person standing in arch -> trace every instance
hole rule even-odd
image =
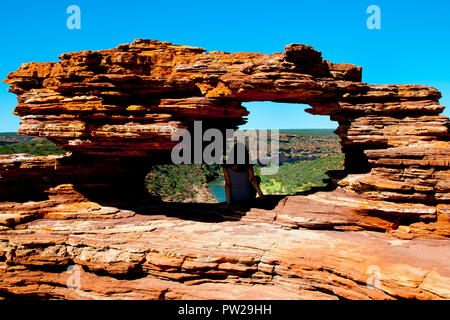
[[[223,167],[225,182],[226,204],[228,208],[232,209],[232,206],[238,206],[238,208],[245,207],[251,207],[251,202],[255,199],[257,194],[258,194],[260,198],[265,198],[260,188],[260,177],[254,174],[253,166],[250,162],[249,152],[245,146],[239,143],[235,143],[233,147],[232,154],[233,161],[227,159],[226,163]]]

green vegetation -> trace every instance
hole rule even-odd
[[[279,132],[281,134],[285,134],[302,136],[317,137],[330,136],[334,136],[337,140],[337,136],[333,133],[335,129],[280,129]]]
[[[166,201],[178,201],[195,200],[195,199],[208,201],[210,197],[206,190],[206,186],[207,182],[219,176],[220,168],[217,164],[211,166],[194,164],[190,165],[158,165],[153,167],[146,178],[146,184],[149,191],[152,196],[159,197]],[[206,194],[208,196],[200,198]]]
[[[336,154],[329,157],[324,157],[309,161],[304,160],[294,163],[287,163],[280,166],[277,174],[273,175],[260,175],[261,179],[261,189],[266,194],[295,194],[295,193],[308,190],[312,187],[326,186],[322,179],[326,179],[329,177],[324,173],[328,170],[338,170],[343,168],[343,164],[344,156],[341,154]],[[257,166],[255,170],[258,175],[260,170]]]
[[[39,140],[37,141],[32,141],[20,143],[7,144],[0,147],[0,154],[14,154],[23,153],[27,154],[43,156],[47,155],[64,154],[65,151],[51,142],[47,140]]]
[[[0,132],[0,136],[9,136],[7,137],[12,136],[17,136],[19,135],[15,132],[2,132],[1,134]]]

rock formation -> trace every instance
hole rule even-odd
[[[445,107],[439,104],[440,91],[423,85],[374,85],[361,82],[361,68],[350,64],[335,64],[323,59],[321,53],[306,45],[291,44],[281,53],[224,53],[151,40],[138,40],[113,49],[62,54],[59,62],[25,64],[5,80],[19,97],[14,113],[22,118],[19,134],[45,137],[70,152],[62,156],[39,157],[12,155],[0,157],[0,277],[0,297],[21,296],[63,298],[252,298],[333,299],[450,298],[450,147],[449,118],[439,115]],[[330,173],[330,188],[316,193],[286,197],[275,203],[272,210],[253,208],[243,217],[228,215],[215,205],[155,204],[147,201],[143,183],[145,175],[153,163],[170,163],[170,151],[177,142],[171,141],[171,135],[179,128],[191,129],[195,120],[202,120],[204,127],[234,128],[243,123],[248,113],[241,102],[263,100],[308,104],[312,114],[328,115],[340,124],[337,130],[345,156],[345,170]],[[70,265],[80,266],[81,289],[65,285],[75,270],[67,271]],[[373,269],[380,273],[379,285],[372,287],[366,285]]]

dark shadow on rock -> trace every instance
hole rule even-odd
[[[335,187],[329,184],[328,185],[320,187],[311,187],[309,190],[298,192],[294,194],[295,196],[299,195],[304,196],[310,195],[319,192],[330,192],[336,189],[335,188]]]
[[[145,215],[161,215],[183,219],[205,222],[212,222],[234,221],[239,220],[249,211],[254,208],[269,210],[273,210],[278,204],[286,196],[282,195],[271,195],[266,197],[263,199],[256,199],[249,201],[238,203],[232,206],[232,209],[226,207],[224,203],[188,203],[156,201],[152,202],[142,203],[132,208],[127,208],[138,214]]]

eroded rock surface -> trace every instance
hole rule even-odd
[[[421,85],[374,85],[361,82],[361,68],[350,64],[336,64],[322,59],[321,53],[306,45],[290,44],[279,54],[217,52],[152,40],[137,40],[110,50],[76,52],[61,55],[59,62],[25,64],[5,80],[19,97],[14,113],[23,119],[18,133],[46,138],[69,151],[66,155],[42,157],[9,154],[0,158],[0,297],[17,296],[63,298],[148,298],[157,299],[202,298],[334,299],[450,298],[450,196],[450,168],[449,119],[440,114],[444,108],[439,102],[440,92],[434,88]],[[328,115],[340,124],[337,130],[345,156],[345,169],[340,172],[330,172],[330,191],[278,198],[271,210],[254,208],[241,217],[227,215],[218,205],[153,203],[146,198],[143,181],[152,163],[170,163],[170,152],[176,142],[170,139],[178,128],[192,130],[194,120],[202,120],[203,128],[235,128],[244,122],[248,112],[240,103],[263,100],[309,104],[311,114]],[[70,265],[80,266],[81,288],[70,288],[75,269],[67,271]],[[370,285],[375,271],[380,281],[373,289]]]
[[[282,227],[278,222],[246,217],[240,220],[226,220],[222,222],[201,222],[202,215],[213,214],[205,211],[192,219],[182,218],[184,213],[172,218],[156,214],[157,210],[148,209],[149,215],[139,215],[122,211],[113,217],[99,219],[95,215],[64,220],[47,218],[20,225],[13,230],[4,231],[0,236],[0,247],[3,253],[0,272],[0,291],[6,295],[21,295],[33,297],[82,298],[102,299],[106,298],[199,299],[338,299],[446,298],[450,297],[449,283],[450,278],[448,241],[429,239],[399,240],[385,233],[373,232],[312,230]],[[67,286],[74,274],[80,277],[80,286],[72,289]],[[67,268],[74,265],[83,266],[75,272]],[[373,284],[372,278],[380,281],[375,288],[366,285]]]

